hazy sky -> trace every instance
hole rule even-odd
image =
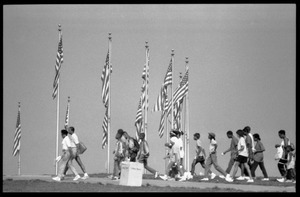
[[[174,87],[179,84],[179,72],[185,71],[185,57],[189,57],[189,94],[190,162],[195,154],[195,143],[192,139],[192,134],[199,131],[205,149],[208,153],[209,142],[207,132],[215,132],[218,145],[218,163],[225,170],[229,160],[229,154],[221,157],[221,152],[229,148],[230,140],[225,136],[228,130],[235,131],[249,125],[252,129],[252,133],[259,133],[265,148],[265,165],[269,176],[280,176],[274,159],[275,149],[274,145],[281,142],[277,132],[283,128],[292,142],[296,144],[296,84],[296,4],[237,4],[221,5],[215,4],[145,5],[123,5],[3,5],[3,12],[3,142],[3,175],[18,174],[17,157],[12,157],[12,151],[18,107],[18,102],[21,102],[21,174],[55,174],[54,164],[56,141],[56,100],[52,99],[53,84],[55,73],[55,63],[58,41],[58,24],[62,24],[64,58],[60,78],[60,128],[63,128],[68,96],[71,96],[70,113],[70,125],[74,126],[79,137],[89,149],[81,156],[88,173],[106,172],[107,149],[101,148],[104,107],[101,99],[102,83],[100,78],[108,48],[108,33],[112,32],[112,59],[113,71],[111,81],[111,131],[113,138],[120,127],[131,135],[135,135],[134,123],[142,84],[141,76],[145,59],[145,40],[149,43],[150,61],[149,109],[153,108],[171,57],[171,49],[175,49],[174,78]],[[160,112],[148,112],[148,139],[150,150],[149,165],[164,173],[165,136],[159,139],[158,132]],[[111,153],[114,148],[115,139],[111,138]],[[61,139],[59,135],[59,153],[61,153]],[[196,173],[204,170],[197,165]],[[110,167],[112,172],[113,161],[111,154]],[[262,176],[259,167],[256,174]],[[76,168],[81,172],[76,163]]]

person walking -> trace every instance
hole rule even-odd
[[[116,134],[115,139],[117,140],[115,146],[115,148],[113,152],[114,156],[113,158],[114,162],[113,170],[113,174],[107,177],[113,180],[118,180],[120,179],[121,167],[121,161],[122,163],[125,159],[125,146],[123,142],[122,143],[121,138],[124,132],[122,129],[119,129]]]
[[[249,182],[254,182],[251,175],[249,168],[244,164],[247,162],[249,153],[247,149],[246,143],[244,137],[244,131],[239,129],[236,133],[237,134],[239,139],[238,146],[238,156],[234,164],[234,168],[232,176],[234,179],[237,172],[239,166],[241,163],[241,176],[236,179],[239,180],[245,180],[244,171],[244,169],[245,167],[248,172],[248,173],[250,176],[249,180],[246,181]]]
[[[228,138],[231,139],[231,143],[229,148],[220,154],[222,155],[222,156],[226,154],[226,153],[230,151],[231,152],[230,157],[230,158],[227,169],[224,171],[230,174],[231,170],[238,155],[237,150],[238,141],[240,141],[234,136],[232,131],[229,131],[226,133]],[[249,177],[247,170],[244,169],[244,173],[245,177]],[[220,178],[224,179],[225,177],[223,175],[219,175]],[[239,168],[241,168],[241,165],[239,165]]]
[[[159,177],[164,180],[170,180],[171,178],[169,175],[170,171],[174,165],[175,167],[176,165],[177,172],[179,172],[179,177],[183,176],[183,173],[180,168],[180,149],[177,136],[179,132],[180,131],[175,130],[171,130],[170,133],[170,141],[169,143],[165,143],[165,146],[169,148],[170,149],[169,154],[170,155],[164,158],[168,158],[167,157],[170,159],[164,175],[160,175]]]
[[[296,183],[296,176],[294,168],[295,168],[295,153],[293,152],[294,150],[294,144],[291,143],[291,144],[286,147],[287,155],[288,155],[287,158],[288,162],[287,163],[287,168],[286,181],[284,182],[291,182]]]
[[[250,169],[252,178],[255,179],[255,171],[258,165],[259,165],[260,168],[264,176],[265,177],[261,180],[264,181],[269,181],[269,178],[266,169],[264,165],[264,157],[263,153],[265,150],[264,146],[261,141],[260,137],[258,133],[255,133],[253,136],[255,144],[254,147],[253,157],[254,163],[252,164]]]
[[[251,128],[248,126],[246,126],[243,130],[245,138],[245,140],[248,152],[248,158],[246,163],[248,164],[249,168],[250,170],[251,168],[251,166],[254,161],[253,160],[254,143],[254,141],[253,136],[251,132]],[[246,174],[245,175],[246,177]],[[248,180],[248,177],[247,178]]]
[[[78,150],[79,148],[79,139],[77,135],[76,133],[75,135],[75,128],[73,126],[69,126],[71,127],[68,127],[68,132],[71,144],[72,153],[74,156],[74,158],[80,167],[84,175],[81,179],[85,179],[89,178],[88,174],[87,173],[84,165],[80,158]],[[66,175],[68,168],[68,166],[67,165],[64,171],[64,175]]]
[[[287,169],[285,168],[287,167],[286,164],[288,162],[287,157],[288,157],[287,150],[287,146],[290,145],[290,141],[289,138],[286,137],[286,133],[285,130],[279,130],[278,133],[279,138],[282,139],[280,146],[281,146],[283,153],[282,151],[282,155],[278,162],[278,167],[282,177],[281,179],[277,179],[277,181],[282,182],[284,182],[286,178]]]
[[[208,134],[208,139],[210,140],[209,151],[209,155],[207,159],[206,158],[205,169],[205,177],[200,181],[208,181],[208,173],[211,167],[211,165],[214,165],[214,168],[218,171],[225,176],[225,180],[228,182],[232,182],[233,181],[230,176],[231,175],[227,173],[218,165],[217,160],[217,142],[215,139],[215,134],[211,132],[209,133]]]
[[[145,139],[145,133],[140,133],[139,135],[139,139],[141,140],[140,144],[140,148],[137,154],[137,158],[136,156],[138,162],[143,163],[145,169],[154,174],[154,178],[157,178],[158,176],[158,171],[155,170],[149,166],[147,161],[150,155],[148,143]]]
[[[57,176],[52,178],[54,181],[58,181],[59,182],[63,179],[64,175],[64,173],[63,175],[66,166],[75,174],[75,178],[72,180],[77,181],[80,177],[78,173],[72,163],[71,157],[71,144],[70,139],[68,136],[68,131],[64,129],[62,130],[61,131],[61,135],[63,139],[62,142],[62,156],[61,156],[58,174]]]
[[[190,170],[191,175],[195,176],[195,166],[198,164],[196,163],[200,163],[200,164],[205,171],[205,162],[206,154],[205,150],[202,146],[202,143],[200,139],[200,133],[194,133],[193,138],[196,142],[196,155],[193,160],[191,167],[191,172]],[[209,175],[210,173],[211,179],[215,178],[216,175],[210,170],[208,171]]]

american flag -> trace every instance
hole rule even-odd
[[[172,58],[171,58],[166,74],[164,79],[164,83],[162,85],[161,90],[158,96],[157,101],[154,106],[153,111],[162,111],[164,107],[164,104],[165,100],[164,95],[166,95],[167,91],[167,87],[172,84]]]
[[[180,82],[179,86],[178,86],[173,95],[174,114],[175,125],[176,123],[178,127],[179,121],[179,115],[181,110],[180,106],[182,102],[184,97],[185,97],[188,92],[188,74],[189,70],[187,69],[185,74],[181,81]]]
[[[67,129],[69,124],[69,113],[70,101],[70,97],[68,97],[68,101],[66,113],[65,120],[65,126],[64,124],[65,129]]]
[[[164,86],[167,86],[172,84],[172,57],[171,59],[164,79]]]
[[[142,98],[140,98],[137,111],[136,116],[135,122],[136,132],[136,138],[138,141],[139,137],[140,132],[141,134],[143,122],[142,115],[142,106],[141,104]]]
[[[188,74],[189,70],[187,68],[186,72],[179,85],[173,94],[173,101],[174,105],[176,105],[180,103],[181,99],[183,99],[188,92]]]
[[[13,156],[14,156],[18,155],[16,154],[19,153],[20,149],[21,141],[20,143],[21,135],[21,128],[20,113],[20,102],[19,104],[18,113],[16,127],[14,138],[13,151]]]
[[[105,63],[102,73],[101,77],[102,85],[102,99],[104,106],[108,106],[109,94],[109,84],[110,82],[109,75],[110,77],[109,72],[109,52],[108,50]]]
[[[62,33],[60,29],[59,30],[59,38],[58,49],[56,57],[55,71],[56,71],[55,77],[53,85],[53,92],[52,96],[54,100],[55,99],[58,92],[59,80],[61,64],[63,63],[63,48],[62,37]]]
[[[102,126],[103,130],[103,134],[102,145],[102,149],[104,149],[106,147],[107,143],[108,126],[108,107],[106,107],[106,110]]]

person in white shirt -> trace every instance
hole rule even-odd
[[[211,167],[211,165],[214,165],[214,168],[218,171],[224,176],[226,181],[228,182],[232,182],[233,181],[230,177],[230,174],[226,173],[218,164],[217,159],[217,151],[216,153],[217,147],[217,142],[215,139],[215,134],[211,132],[209,133],[208,134],[208,138],[210,141],[209,150],[209,154],[206,160],[205,167],[205,177],[200,181],[208,181],[208,173]],[[213,176],[212,179],[214,178]]]
[[[244,164],[247,162],[249,154],[249,151],[248,151],[244,136],[244,131],[242,130],[237,130],[237,134],[239,139],[238,146],[238,156],[234,164],[234,168],[232,176],[234,179],[237,172],[239,166],[241,163],[241,176],[236,179],[239,180],[245,180],[244,172],[244,168],[246,168],[250,178],[246,181],[249,182],[254,182],[251,175],[249,167],[246,165]]]
[[[177,166],[177,169],[180,174],[180,176],[183,176],[184,173],[182,168],[180,168],[180,147],[179,140],[177,136],[179,135],[179,131],[175,130],[171,130],[170,135],[170,142],[165,144],[165,146],[170,148],[171,150],[172,155],[170,155],[171,161],[168,166],[166,170],[166,174],[164,175],[160,175],[160,178],[164,179],[162,180],[166,180],[170,179],[169,175],[168,177],[169,171],[173,165],[173,164]]]
[[[68,131],[69,135],[68,135],[70,139],[71,143],[71,148],[73,156],[72,160],[73,159],[75,159],[78,164],[82,170],[84,174],[84,176],[80,178],[83,179],[87,179],[89,177],[86,171],[84,164],[82,162],[80,157],[78,153],[79,140],[77,135],[75,133],[75,128],[73,126],[69,126],[71,127],[68,127]],[[65,176],[69,167],[66,167],[64,173]]]
[[[57,181],[61,181],[63,176],[64,169],[65,169],[67,165],[75,175],[74,181],[77,181],[80,177],[75,168],[72,164],[70,148],[71,145],[70,138],[67,136],[68,134],[67,130],[64,129],[60,131],[63,139],[62,142],[62,154],[59,165],[60,163],[58,174],[57,176],[52,178],[53,180]]]

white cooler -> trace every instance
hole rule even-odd
[[[143,164],[138,162],[122,162],[121,165],[121,175],[119,185],[130,186],[141,186],[142,184],[142,179],[144,168]]]

